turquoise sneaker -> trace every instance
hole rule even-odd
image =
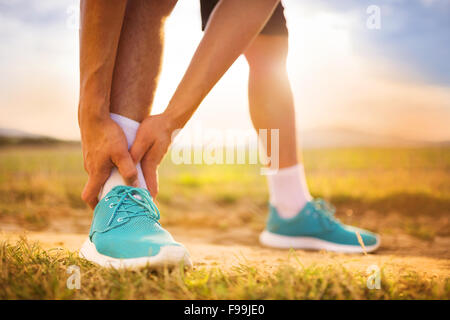
[[[160,214],[148,191],[144,189],[125,186],[116,186],[98,203],[95,209],[89,236],[80,250],[80,256],[101,266],[118,268],[125,267],[139,267],[147,265],[151,267],[172,266],[183,264],[188,267],[192,265],[188,252],[184,246],[174,241],[173,237],[159,223]]]
[[[343,224],[334,217],[334,209],[323,200],[319,199],[308,202],[305,206],[295,217],[287,219],[281,218],[275,208],[271,206],[266,228],[260,235],[260,242],[266,246],[278,248],[286,248],[320,250],[348,253],[354,253],[371,252],[377,249],[380,245],[380,236],[365,230],[349,226]]]

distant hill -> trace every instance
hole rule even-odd
[[[5,128],[0,128],[0,136],[3,137],[9,137],[14,138],[12,137],[19,138],[40,138],[44,136],[34,134],[19,130],[15,129]]]
[[[69,141],[41,135],[34,134],[19,130],[15,129],[5,128],[0,128],[0,147],[4,146],[23,145],[52,145],[69,144],[67,145],[79,144],[79,141]]]
[[[450,146],[450,141],[441,141],[435,142],[411,140],[382,134],[375,134],[352,129],[335,127],[336,128],[326,127],[318,128],[302,131],[301,130],[299,135],[302,148],[317,148],[362,147],[386,147],[395,146],[399,147],[430,146]],[[6,128],[0,128],[0,146],[21,145],[62,145],[60,144],[75,145],[80,144],[80,141],[70,141],[34,134],[19,130]]]
[[[316,128],[300,132],[300,139],[302,147],[307,148],[341,147],[374,147],[405,146],[410,146],[443,145],[447,144],[449,142],[439,142],[435,143],[426,141],[420,141],[412,140],[381,134],[375,134],[347,128],[334,128],[327,127],[323,128]]]

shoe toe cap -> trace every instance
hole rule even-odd
[[[104,234],[94,235],[92,240],[94,243],[98,252],[104,255],[111,257],[123,259],[146,257],[151,257],[157,255],[163,246],[182,246],[180,244],[167,237],[147,236],[123,236]]]
[[[379,245],[380,241],[380,239],[379,235],[376,234],[367,230],[362,229],[358,228],[352,228],[355,233],[357,232],[360,235],[363,242],[366,247],[369,246],[374,246]]]

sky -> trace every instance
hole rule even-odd
[[[418,140],[433,141],[450,140],[450,0],[283,0],[289,31],[289,48],[288,71],[294,96],[299,131],[328,127],[340,127]],[[67,139],[79,139],[77,116],[79,82],[78,63],[78,32],[79,2],[74,0],[0,0],[0,127],[11,128]],[[166,41],[163,69],[155,99],[152,113],[159,113],[163,111],[182,76],[202,36],[198,0],[180,0],[166,24]],[[252,127],[248,112],[247,91],[248,65],[241,56],[201,104],[190,125],[200,124],[207,128],[229,128],[244,129]],[[374,18],[379,7],[379,25]]]

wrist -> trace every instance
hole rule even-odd
[[[105,122],[112,119],[108,115],[92,112],[82,112],[80,109],[79,118],[79,125],[81,136],[82,141],[90,140],[93,136],[98,136],[99,133],[98,129],[102,130],[102,129],[107,127]]]
[[[159,118],[163,121],[159,122],[162,124],[161,130],[166,134],[169,136],[171,136],[175,130],[182,128],[182,126],[180,127],[177,122],[173,115],[169,112],[164,111],[164,112],[158,115],[162,118]]]
[[[182,129],[190,118],[191,114],[188,110],[184,110],[175,106],[176,105],[170,104],[169,105],[166,109],[162,114],[171,132],[178,129]]]
[[[102,102],[97,103],[80,103],[79,108],[78,117],[80,128],[85,125],[97,124],[110,119],[109,108]]]

